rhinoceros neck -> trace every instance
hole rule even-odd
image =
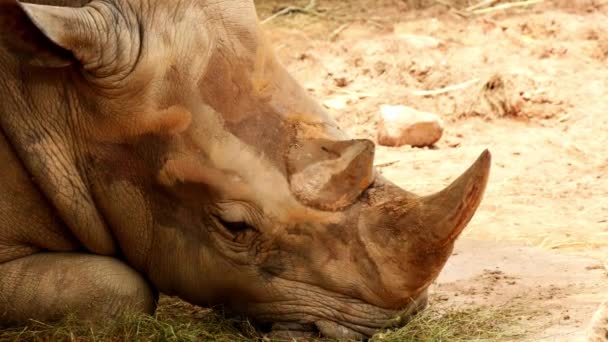
[[[155,226],[153,242],[154,246],[149,255],[149,265],[145,272],[151,283],[160,291],[169,295],[175,295],[194,304],[202,305],[213,304],[211,300],[216,297],[215,292],[219,286],[214,282],[221,277],[213,263],[221,256],[213,255],[212,248],[190,238],[181,231],[167,226]]]
[[[12,68],[7,66],[11,62],[4,63],[0,48],[0,60],[4,67],[1,71],[3,78],[0,84],[0,125],[6,136],[7,141],[29,177],[35,181],[40,194],[56,216],[60,218],[71,234],[79,243],[80,247],[97,254],[112,255],[116,253],[115,243],[107,228],[103,218],[99,213],[89,190],[89,183],[82,171],[82,161],[79,151],[79,139],[81,126],[73,120],[80,115],[76,92],[64,70],[43,70],[29,69],[25,71],[15,63]]]
[[[71,251],[78,248],[78,244],[74,239],[72,235],[55,213],[52,207],[38,188],[12,148],[0,126],[0,165],[2,165],[2,175],[0,179],[0,242],[0,263],[12,260],[32,254],[41,249],[61,251]]]

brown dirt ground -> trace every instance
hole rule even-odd
[[[477,257],[467,259],[456,256],[446,268],[447,273],[467,274],[467,270],[480,269],[459,285],[443,275],[436,291],[451,296],[462,292],[461,297],[498,304],[511,294],[532,307],[548,308],[553,318],[543,330],[545,340],[560,341],[576,340],[572,332],[583,327],[593,309],[608,292],[608,180],[608,1],[546,1],[535,6],[494,12],[466,18],[442,4],[415,10],[403,0],[362,0],[340,1],[318,0],[318,14],[292,14],[278,17],[264,24],[281,60],[298,80],[319,100],[352,136],[376,139],[379,105],[400,104],[439,114],[446,123],[446,130],[440,142],[432,149],[378,147],[376,163],[385,176],[407,189],[422,194],[428,194],[445,186],[467,167],[483,149],[489,148],[493,155],[493,169],[484,201],[463,235],[465,254],[475,250]],[[257,4],[261,20],[285,6],[306,5],[308,1],[259,0]],[[513,290],[496,292],[483,268],[484,262],[495,267],[506,267],[512,274],[500,275],[497,282]],[[473,295],[467,288],[488,287],[485,296]],[[507,260],[510,253],[522,256]],[[514,283],[509,277],[522,278]]]

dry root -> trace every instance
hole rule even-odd
[[[261,21],[261,24],[265,24],[273,20],[278,17],[295,13],[301,13],[314,15],[318,15],[318,12],[315,10],[317,5],[317,0],[310,0],[306,6],[302,7],[292,6],[286,7],[275,13],[269,17]]]
[[[544,0],[532,0],[516,1],[503,3],[499,0],[484,0],[462,9],[457,7],[454,1],[442,0],[434,0],[434,2],[448,7],[454,13],[463,17],[469,17],[491,13],[516,8],[526,7],[544,2]]]

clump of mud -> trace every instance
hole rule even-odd
[[[464,102],[458,114],[458,119],[474,116],[478,116],[490,120],[500,118],[508,118],[529,120],[538,119],[550,119],[565,113],[565,107],[563,101],[557,100],[550,95],[550,90],[541,86],[532,78],[524,74],[494,74],[479,86],[465,93]]]

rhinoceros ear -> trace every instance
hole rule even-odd
[[[81,8],[62,7],[30,4],[23,4],[13,0],[0,0],[0,40],[23,61],[36,65],[51,67],[61,67],[69,65],[87,56],[89,50],[96,46],[87,32],[86,26],[87,14],[85,10]]]
[[[301,202],[309,206],[324,210],[334,211],[339,210],[353,203],[356,198],[373,182],[374,172],[373,164],[375,147],[372,141],[366,140],[332,141],[324,139],[313,139],[301,143],[291,148],[288,157],[291,190]]]

